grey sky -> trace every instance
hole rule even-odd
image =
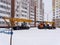
[[[44,9],[45,11],[44,12],[46,13],[44,14],[45,16],[44,15],[45,19],[46,21],[48,16],[48,20],[51,21],[52,19],[52,0],[43,0],[44,4]]]

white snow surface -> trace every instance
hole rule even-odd
[[[28,30],[21,30],[13,31],[12,44],[13,45],[60,45],[60,28],[50,30],[46,29],[40,29],[36,28],[32,28]],[[10,45],[10,35],[2,33],[0,33],[0,45]],[[2,29],[1,28],[1,30],[2,30]]]

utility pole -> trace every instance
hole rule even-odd
[[[11,18],[14,18],[15,12],[15,0],[11,0]],[[11,21],[14,19],[10,20],[11,26],[11,32],[10,41],[10,45],[12,45],[12,32],[13,32],[12,28],[14,25],[14,21]]]
[[[15,0],[11,0],[11,18],[14,18],[15,14]],[[11,21],[11,25],[14,26],[14,21],[13,20],[9,20]]]
[[[34,10],[34,16],[35,14],[34,20],[34,24],[36,28],[36,3],[35,1]]]

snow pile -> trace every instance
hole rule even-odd
[[[60,29],[59,28],[52,30],[53,29],[50,30],[46,29],[42,29],[32,28],[28,30],[21,30],[13,31],[14,33],[13,34],[13,38],[12,43],[13,41],[13,45],[60,45]],[[1,33],[0,34],[0,45],[9,45],[10,40],[8,39],[10,39],[10,35],[5,34]]]

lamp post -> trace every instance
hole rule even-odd
[[[34,10],[34,16],[35,14],[34,20],[34,24],[36,28],[36,3],[35,1]]]

